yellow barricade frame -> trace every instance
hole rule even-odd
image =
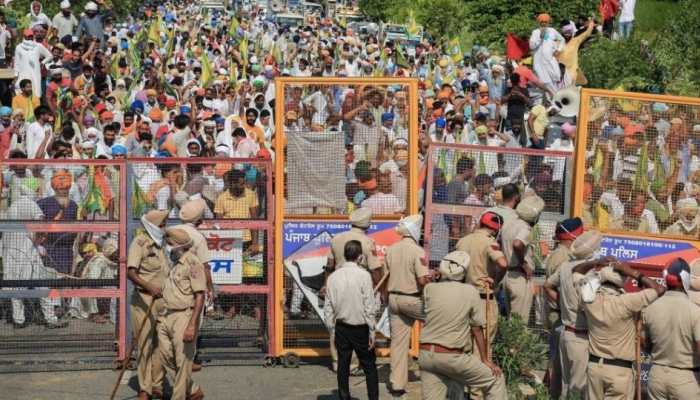
[[[408,215],[418,213],[419,180],[418,161],[419,110],[418,105],[418,78],[349,78],[327,77],[281,77],[275,79],[275,107],[274,111],[275,131],[275,208],[275,240],[274,311],[276,344],[272,351],[277,357],[292,353],[302,357],[310,357],[329,356],[330,348],[306,347],[285,348],[284,339],[284,301],[283,226],[285,222],[284,205],[284,183],[285,160],[284,153],[285,142],[284,127],[284,90],[286,85],[378,85],[382,86],[399,85],[408,87],[409,124],[408,122],[409,160],[407,211]],[[325,222],[347,222],[347,218],[336,215],[295,215],[289,218],[298,221],[321,220]],[[411,342],[411,355],[418,356],[418,328],[415,324]],[[372,219],[377,222],[398,222],[399,216],[379,216]],[[376,353],[380,356],[387,356],[390,349],[378,349]]]

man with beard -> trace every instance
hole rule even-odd
[[[670,235],[687,236],[697,238],[700,232],[698,228],[698,220],[697,218],[700,208],[694,198],[686,198],[678,201],[676,207],[678,215],[678,220],[670,226],[664,230],[664,234]]]
[[[99,47],[102,47],[104,39],[104,20],[110,15],[110,10],[106,8],[104,14],[98,14],[98,4],[91,1],[85,5],[85,15],[80,20],[75,36],[81,38],[85,35],[101,42]],[[96,0],[99,4],[105,7],[104,0]]]
[[[45,220],[54,222],[67,221],[76,221],[78,213],[78,205],[69,198],[69,192],[73,182],[73,176],[69,171],[62,169],[54,172],[51,181],[51,187],[55,194],[37,201]],[[56,233],[46,233],[46,243],[45,241],[47,265],[62,273],[68,274],[72,272],[73,255],[73,245],[76,234],[72,233],[58,232]]]

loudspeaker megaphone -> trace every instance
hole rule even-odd
[[[580,101],[579,89],[572,86],[563,89],[557,92],[552,99],[553,104],[560,108],[559,115],[569,118],[577,116],[579,111]]]

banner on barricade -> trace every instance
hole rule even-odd
[[[201,230],[206,239],[211,258],[210,263],[213,284],[241,284],[243,275],[243,231],[239,230]]]

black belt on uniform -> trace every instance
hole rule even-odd
[[[594,355],[590,354],[589,357],[589,362],[602,364],[607,365],[611,365],[624,368],[632,368],[633,364],[632,361],[617,359],[609,359],[598,357]]]
[[[674,369],[690,371],[695,372],[700,372],[700,367],[686,368],[677,367],[668,365],[656,364],[652,364],[655,365],[667,367]]]
[[[574,327],[565,325],[564,328],[566,331],[571,332],[575,334],[586,335],[588,334],[588,331],[585,329],[578,329]]]
[[[480,293],[479,295],[481,299],[491,299],[493,298],[493,294]]]
[[[404,296],[419,297],[421,296],[420,293],[415,293],[411,294],[395,291],[390,291],[389,293],[391,294]]]

